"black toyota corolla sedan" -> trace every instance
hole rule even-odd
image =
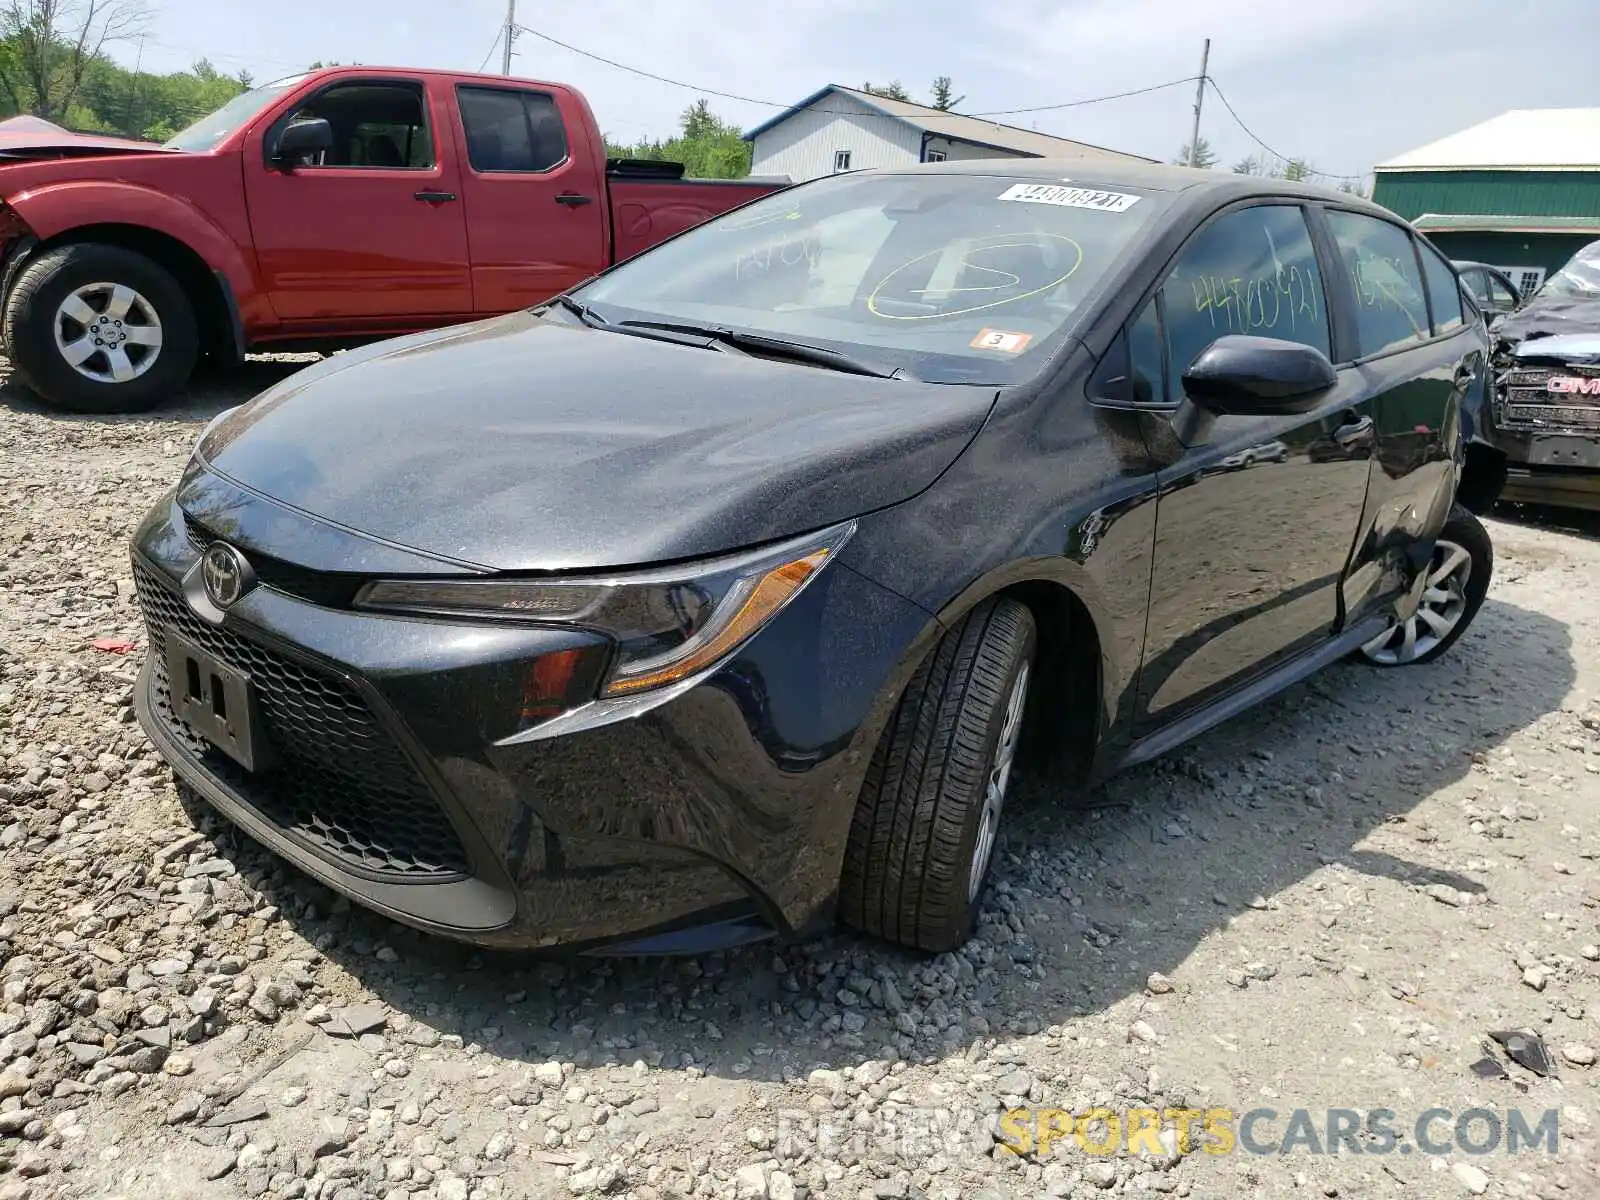
[[[761,199],[609,271],[545,307],[330,357],[213,422],[176,487],[136,531],[133,568],[151,639],[138,699],[141,723],[183,780],[250,834],[327,885],[402,922],[487,945],[660,953],[815,932],[835,919],[928,951],[958,946],[973,930],[1012,772],[1020,761],[1075,785],[1159,754],[1338,658],[1416,665],[1443,653],[1472,620],[1490,580],[1490,541],[1457,499],[1465,413],[1483,392],[1487,334],[1448,263],[1393,215],[1360,199],[1286,182],[1171,168],[1041,162],[969,163],[835,176]]]

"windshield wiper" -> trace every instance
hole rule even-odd
[[[884,379],[904,377],[903,368],[893,369],[832,349],[719,327],[680,323],[630,320],[619,322],[615,328],[645,329],[703,337],[733,348],[757,355],[822,366],[848,373]]]
[[[606,327],[609,323],[595,313],[593,309],[567,295],[561,295],[556,298],[555,302],[565,309],[573,314],[586,325],[597,328]]]

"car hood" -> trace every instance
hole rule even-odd
[[[1600,362],[1600,331],[1584,334],[1556,334],[1541,336],[1530,336],[1513,347],[1510,354],[1517,359],[1556,359],[1568,362]]]
[[[496,570],[572,570],[640,565],[710,555],[818,528],[909,498],[929,486],[975,436],[993,405],[996,389],[879,379],[567,325],[523,313],[395,340],[330,358],[285,380],[210,429],[196,453],[207,469],[273,501],[353,531],[466,565]]]
[[[158,144],[110,136],[75,133],[37,117],[17,116],[0,122],[0,158],[54,158],[136,153],[171,153]]]
[[[1492,332],[1496,340],[1506,346],[1529,345],[1558,336],[1571,335],[1586,335],[1590,340],[1600,336],[1600,297],[1575,297],[1551,295],[1537,295],[1521,308],[1507,315],[1494,324]]]

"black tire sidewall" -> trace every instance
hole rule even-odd
[[[5,326],[11,359],[25,382],[47,401],[62,408],[85,413],[127,413],[145,411],[172,395],[189,378],[198,354],[198,336],[193,309],[186,294],[170,273],[150,259],[119,247],[96,244],[81,244],[50,251],[24,269],[5,304]],[[84,377],[63,359],[55,343],[54,321],[61,302],[78,287],[101,282],[125,284],[140,293],[155,309],[162,325],[163,343],[155,363],[141,376],[124,384],[104,384]]]
[[[1024,696],[1024,722],[1026,722],[1026,705],[1037,681],[1034,677],[1037,641],[1036,629],[1031,620],[1027,625],[1024,639],[1007,670],[995,709],[989,716],[985,738],[984,769],[976,796],[970,799],[960,843],[960,861],[970,864],[975,849],[985,801],[988,775],[992,769],[1005,723],[1006,707],[1017,677],[1025,665],[1030,669],[1029,696]],[[1000,844],[1000,831],[1003,827],[1006,809],[1003,805],[995,843],[985,868],[985,877],[968,903],[964,917],[961,941],[966,940],[977,927],[984,897]],[[1015,758],[1004,801],[1008,802],[1014,793],[1017,766]],[[966,877],[965,885],[970,888],[970,874]]]

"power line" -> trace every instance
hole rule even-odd
[[[626,64],[578,47],[525,25],[517,25],[517,29],[568,51],[629,73],[701,94],[773,108],[788,109],[795,107],[793,101],[777,101],[703,87]],[[1049,111],[1079,107],[1158,91],[1193,81],[1199,77],[1191,75],[1182,79],[1111,94],[1052,104],[1010,109],[964,113],[931,111],[923,119],[933,119],[937,116],[978,118]],[[812,109],[823,114],[859,116],[863,115],[851,110]],[[880,114],[893,120],[892,114]]]
[[[480,64],[477,73],[481,74],[485,71],[488,64],[505,33],[505,29],[503,27],[497,34],[495,38]]]
[[[1261,148],[1276,159],[1286,162],[1295,161],[1288,156],[1282,154],[1263,141],[1240,117],[1218,85],[1214,77],[1208,77],[1207,82],[1230,115],[1242,131]],[[1364,176],[1333,173],[1313,169],[1308,167],[1307,174],[1314,176],[1331,179],[1360,181]]]
[[[1191,76],[1127,91],[1061,103],[1000,110],[987,110],[970,114],[950,114],[980,117],[1022,114],[1067,109],[1156,92],[1195,81],[1200,76]]]

